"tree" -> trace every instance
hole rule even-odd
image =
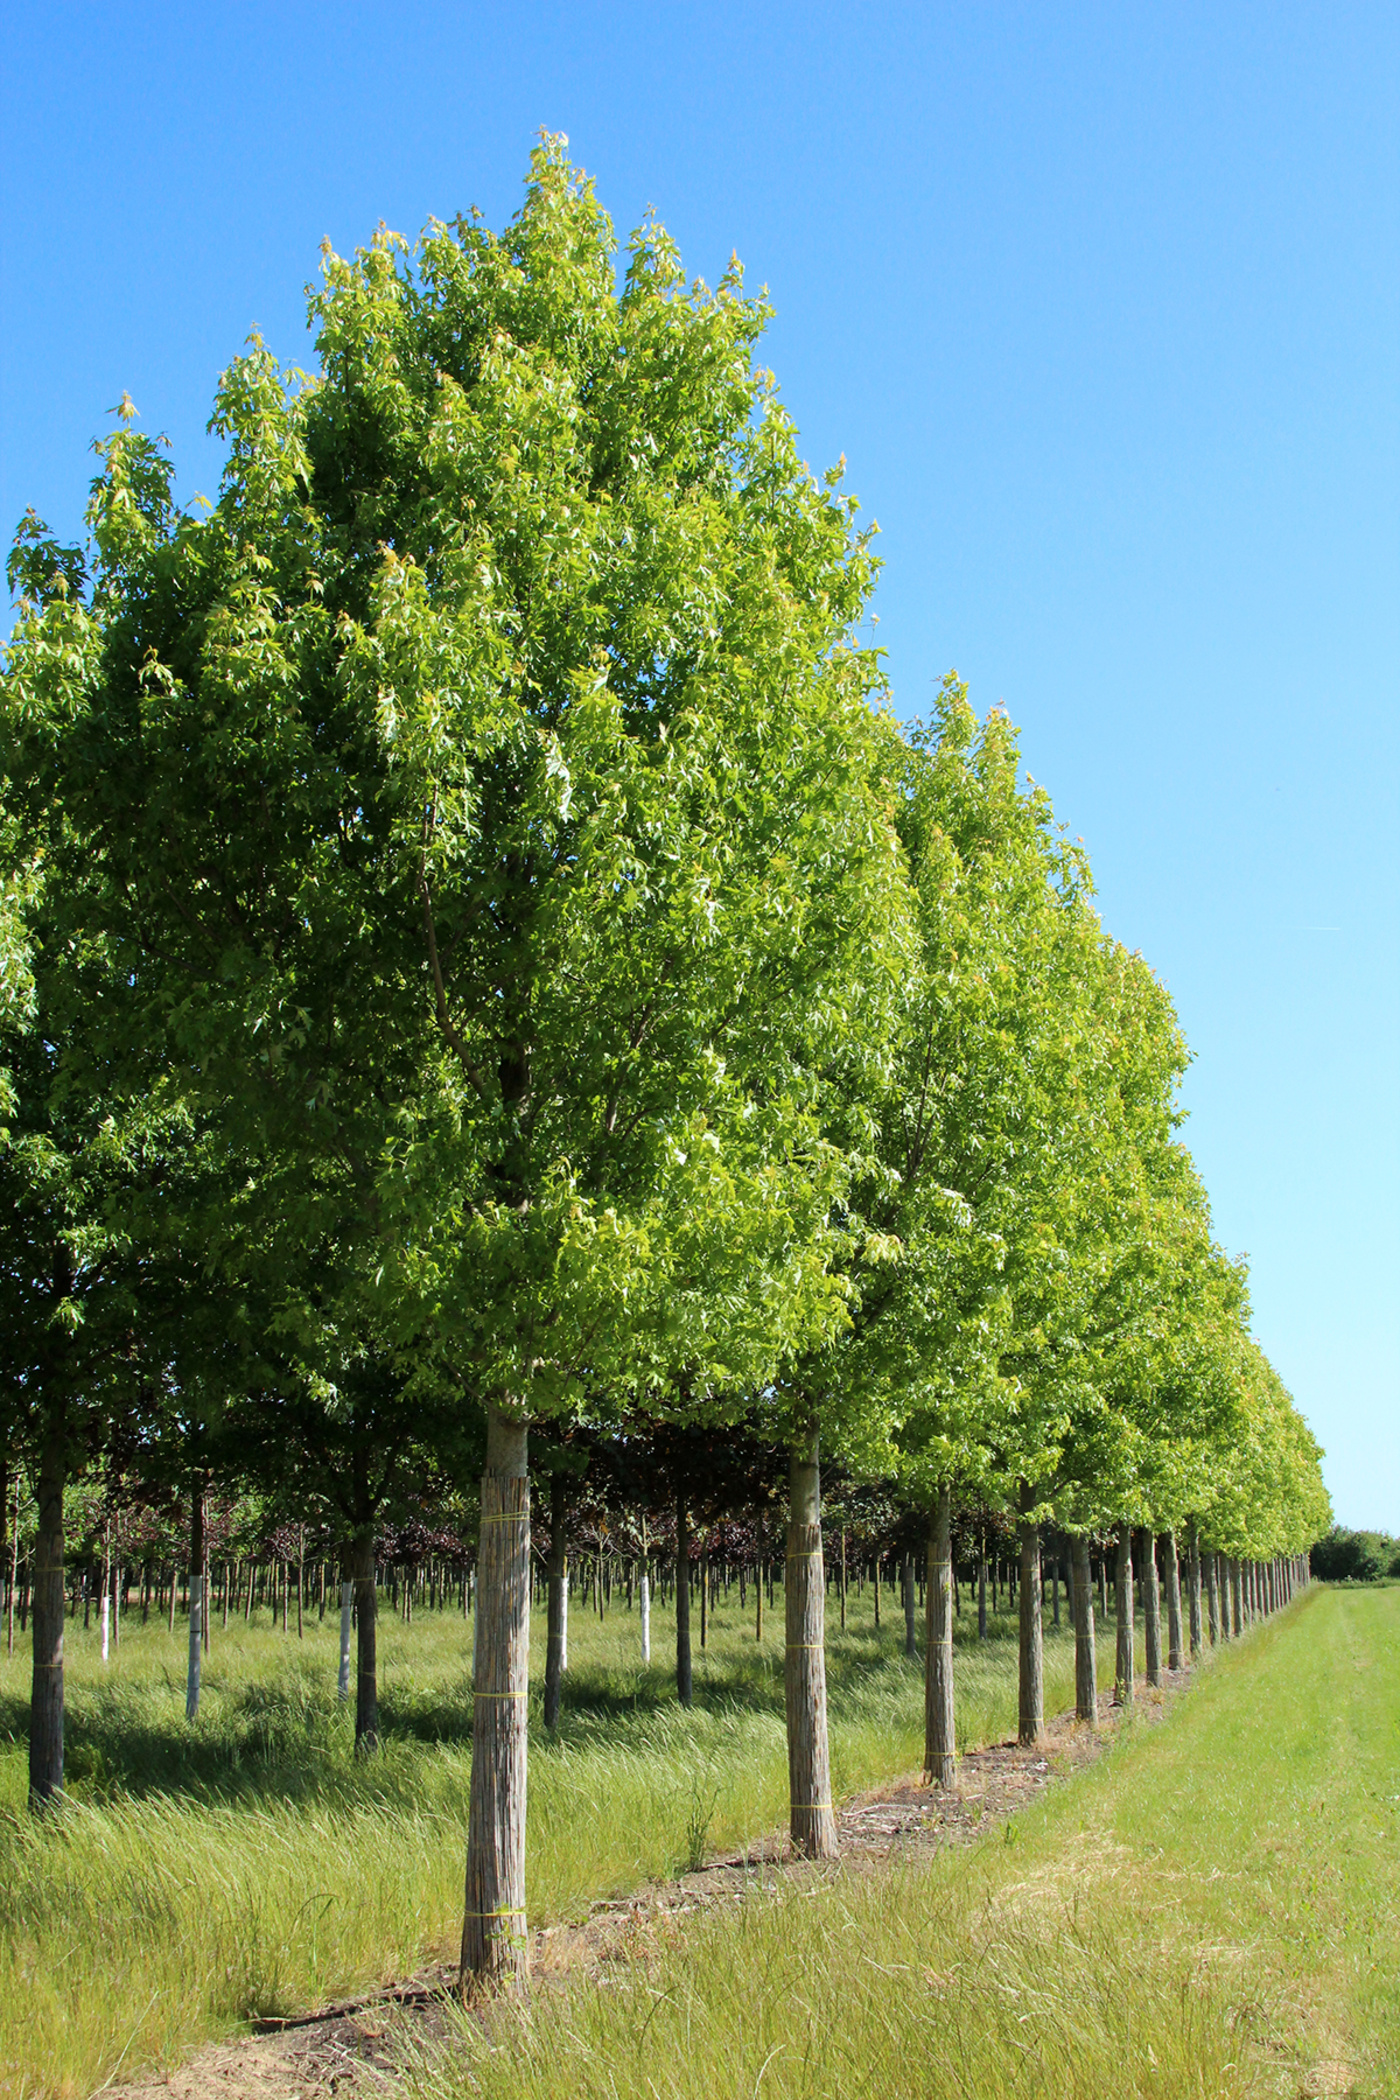
[[[522,1975],[528,1424],[567,1418],[584,1389],[627,1403],[683,1373],[696,1393],[761,1386],[784,1354],[831,1331],[844,1295],[827,1262],[844,1161],[823,1132],[823,1074],[877,1032],[902,890],[869,698],[879,673],[849,639],[874,570],[848,501],[807,475],[769,378],[750,363],[767,312],[732,271],[714,292],[686,284],[665,233],[643,228],[619,291],[608,221],[555,142],[536,153],[525,209],[500,239],[474,219],[430,227],[414,257],[391,235],[347,263],[330,256],[315,308],[322,373],[293,395],[261,344],[229,370],[215,412],[231,453],[220,500],[206,522],[176,515],[159,451],[125,428],[108,443],[96,506],[101,559],[77,657],[49,691],[29,682],[31,773],[47,769],[102,880],[104,923],[139,955],[138,990],[181,1083],[249,1169],[242,1222],[314,1328],[377,1333],[401,1370],[415,1351],[486,1418],[465,1972]],[[337,1247],[335,1304],[306,1290],[316,1248]],[[41,617],[26,636],[32,664],[53,641]]]

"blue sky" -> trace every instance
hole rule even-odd
[[[1151,960],[1172,989],[1194,1050],[1188,1131],[1228,1247],[1250,1252],[1256,1330],[1328,1451],[1326,1475],[1342,1520],[1400,1530],[1398,685],[1400,678],[1400,19],[1393,5],[729,6],[215,4],[11,10],[0,94],[0,529],[32,503],[62,532],[77,532],[91,441],[124,389],[174,444],[185,491],[215,489],[219,459],[203,430],[216,374],[255,323],[284,360],[310,362],[302,293],[324,237],[346,250],[384,221],[405,232],[477,202],[498,225],[514,210],[534,133],[563,130],[623,232],[654,203],[694,271],[714,280],[735,248],[778,308],[766,351],[817,467],[846,454],[849,484],[882,527],[879,627],[902,713],[919,713],[949,665],[1022,725],[1026,763],[1091,850],[1107,925]]]

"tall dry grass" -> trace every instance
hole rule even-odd
[[[470,1749],[470,1631],[456,1615],[381,1620],[383,1754],[368,1766],[354,1762],[349,1716],[335,1704],[335,1623],[309,1620],[304,1641],[269,1627],[215,1629],[198,1723],[183,1721],[183,1629],[127,1624],[119,1653],[104,1669],[92,1634],[69,1629],[69,1802],[41,1825],[24,1812],[28,1655],[0,1665],[0,2060],[6,2094],[68,2096],[91,2092],[115,2067],[178,2059],[201,2041],[253,2016],[290,2011],[452,1953],[459,1930]],[[654,1611],[652,1666],[638,1662],[636,1616],[614,1608],[603,1623],[575,1607],[563,1722],[554,1740],[532,1719],[528,1874],[532,1915],[539,1923],[582,1913],[590,1901],[675,1872],[697,1844],[728,1848],[782,1828],[787,1794],[781,1675],[781,1595],[762,1650],[734,1596],[716,1609],[708,1651],[696,1655],[696,1707],[678,1710],[666,1661],[674,1618]],[[921,1754],[922,1672],[904,1657],[887,1592],[885,1627],[875,1633],[868,1590],[830,1641],[833,1778],[843,1793],[917,1766]],[[957,1659],[964,1731],[971,1742],[1005,1733],[1015,1720],[1015,1646],[1007,1619],[980,1650],[965,1617]],[[1071,1698],[1072,1656],[1067,1637],[1049,1639],[1046,1695],[1051,1706]]]

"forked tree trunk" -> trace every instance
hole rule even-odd
[[[1043,1695],[1043,1643],[1040,1526],[1023,1514],[1018,1527],[1020,1551],[1019,1592],[1019,1664],[1018,1739],[1022,1745],[1035,1745],[1042,1739],[1044,1724]],[[1023,1510],[1034,1506],[1033,1490],[1023,1489]]]
[[[1120,1706],[1131,1706],[1134,1696],[1134,1602],[1132,1548],[1132,1530],[1127,1524],[1120,1524],[1117,1533],[1116,1582],[1115,1594],[1116,1628],[1115,1679],[1114,1704]]]
[[[1188,1593],[1190,1654],[1193,1664],[1198,1658],[1202,1649],[1201,1568],[1199,1535],[1196,1523],[1192,1518],[1188,1528]]]
[[[378,1749],[377,1668],[377,1604],[373,1524],[371,1519],[356,1529],[353,1541],[354,1595],[357,1644],[355,1754],[359,1757],[372,1757]]]
[[[187,1673],[186,1718],[191,1722],[197,1717],[201,1686],[201,1665],[203,1648],[204,1578],[204,1481],[200,1476],[194,1483],[191,1499],[188,1654]]]
[[[504,1985],[522,1991],[528,1982],[529,1964],[525,1888],[530,1553],[526,1426],[493,1404],[488,1415],[486,1470],[482,1478],[471,1778],[461,1970],[464,1986]]]
[[[790,1794],[790,1838],[795,1853],[822,1860],[838,1856],[837,1835],[831,1799],[824,1656],[824,1585],[818,1440],[814,1431],[806,1448],[790,1459],[789,1518],[785,1580],[785,1691]]]
[[[1076,1719],[1093,1727],[1097,1727],[1097,1693],[1094,1601],[1088,1537],[1077,1533],[1072,1542],[1073,1586],[1073,1605],[1075,1644]]]
[[[552,1477],[550,1517],[551,1536],[547,1583],[547,1643],[543,1706],[544,1725],[552,1732],[557,1726],[563,1673],[566,1666],[567,1561],[565,1539],[567,1506],[565,1476],[557,1469]]]
[[[951,1578],[951,1489],[946,1484],[939,1489],[931,1506],[927,1566],[925,1722],[924,1776],[927,1784],[951,1788],[956,1778],[955,1711]]]
[[[676,1567],[676,1669],[678,1702],[685,1708],[691,1707],[693,1696],[693,1681],[690,1624],[690,1553],[689,1516],[683,1494],[677,1498],[676,1520],[677,1538]]]
[[[1160,1595],[1154,1536],[1150,1529],[1141,1533],[1141,1575],[1144,1613],[1146,1682],[1151,1687],[1161,1687],[1161,1648]]]
[[[33,1652],[29,1758],[29,1801],[31,1809],[41,1812],[63,1789],[64,1731],[63,1645],[65,1614],[63,1509],[66,1472],[66,1409],[61,1401],[52,1409],[41,1449],[37,1487],[38,1506],[33,1579]]]
[[[1166,1575],[1168,1626],[1168,1669],[1175,1672],[1183,1668],[1180,1575],[1176,1536],[1174,1530],[1161,1535]]]

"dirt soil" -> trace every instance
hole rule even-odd
[[[1098,1734],[1077,1725],[1071,1712],[1055,1717],[1035,1750],[1007,1741],[962,1755],[956,1788],[946,1793],[928,1789],[914,1775],[852,1800],[838,1810],[841,1861],[823,1866],[791,1857],[785,1838],[776,1835],[745,1855],[717,1859],[698,1871],[593,1905],[586,1919],[543,1927],[530,1935],[533,1988],[555,1989],[604,1974],[608,1964],[644,1954],[660,1929],[671,1935],[688,1915],[806,1881],[887,1870],[894,1863],[914,1863],[949,1845],[966,1844],[1029,1805],[1047,1785],[1072,1774],[1099,1755],[1116,1730],[1118,1711],[1101,1694]],[[456,1971],[436,1965],[394,1986],[320,2008],[294,2020],[263,2022],[252,2033],[204,2047],[178,2067],[100,2089],[104,2100],[328,2100],[328,2096],[392,2095],[405,2064],[446,2034],[456,2006]],[[1138,1721],[1160,1721],[1174,1695],[1189,1684],[1189,1672],[1164,1672],[1161,1691],[1138,1687],[1134,1710]]]

